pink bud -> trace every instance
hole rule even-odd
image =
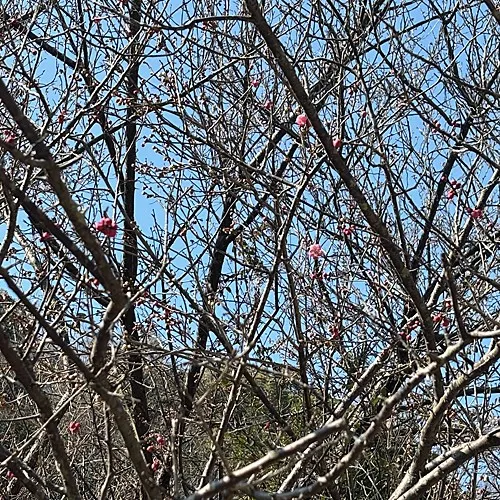
[[[53,235],[50,233],[46,231],[44,232],[43,232],[40,238],[40,241],[45,242],[50,240],[53,239]]]
[[[68,427],[69,431],[71,434],[75,434],[79,432],[81,428],[81,426],[80,422],[74,421],[73,421],[69,423]]]
[[[470,216],[474,219],[478,219],[482,217],[483,215],[483,211],[480,209],[474,209],[470,211]]]
[[[409,332],[407,332],[403,331],[399,332],[399,337],[400,335],[401,339],[407,342],[410,342],[411,340],[411,336]]]
[[[160,461],[156,458],[154,458],[152,463],[151,465],[151,469],[155,472],[159,469],[160,465]]]
[[[311,245],[308,252],[310,257],[314,259],[318,259],[320,257],[324,255],[324,253],[321,246],[318,244],[314,244],[312,245]]]
[[[16,476],[15,475],[12,471],[8,470],[6,475],[7,477],[7,479],[12,479]]]
[[[296,120],[296,124],[300,126],[301,127],[306,126],[308,123],[308,119],[306,115],[305,114],[301,114],[297,116]]]
[[[362,110],[360,113],[361,118],[366,118],[368,114],[366,110]]]
[[[108,237],[113,238],[116,236],[118,227],[115,221],[108,217],[104,217],[95,224],[95,228],[100,232],[104,234]]]
[[[456,189],[449,189],[446,194],[446,198],[449,200],[452,200],[455,196],[457,194],[455,190]]]
[[[9,130],[8,130],[4,132],[5,138],[5,142],[10,145],[15,145],[17,140],[17,137],[15,133]]]
[[[267,99],[263,105],[264,109],[268,110],[268,111],[272,110],[274,105],[272,101],[268,99],[268,101]]]
[[[444,316],[440,313],[437,314],[432,317],[434,323],[440,323],[442,321],[443,317]]]
[[[340,337],[340,332],[339,328],[335,325],[331,325],[333,326],[330,326],[329,331],[331,335],[332,340],[338,340]]]
[[[156,448],[155,447],[154,445],[151,445],[146,448],[147,452],[152,453],[154,452]]]
[[[446,328],[450,325],[450,321],[447,317],[443,317],[441,321],[441,327],[442,325],[445,329]]]
[[[420,321],[417,319],[416,319],[412,321],[407,325],[408,330],[412,330],[418,328],[420,325]]]
[[[157,444],[162,447],[163,446],[164,446],[166,442],[165,438],[161,435],[158,435],[156,439]]]
[[[335,138],[332,142],[333,145],[336,149],[340,149],[342,145],[342,140],[339,138]]]
[[[253,79],[251,82],[252,87],[256,88],[260,85],[260,81],[257,79]]]

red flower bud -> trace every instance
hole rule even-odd
[[[46,231],[44,232],[43,232],[40,238],[40,241],[45,242],[50,240],[53,239],[53,235],[50,233]]]
[[[81,428],[81,426],[80,422],[74,421],[73,421],[69,423],[68,427],[69,431],[71,434],[75,434],[79,432]]]
[[[95,228],[100,232],[104,234],[108,237],[113,238],[116,236],[118,227],[115,221],[108,217],[104,217],[95,224]]]

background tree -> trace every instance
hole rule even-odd
[[[499,9],[491,2],[395,2],[391,0],[340,2],[151,2],[147,0],[40,2],[1,3],[0,93],[1,275],[0,333],[1,371],[0,427],[1,491],[5,498],[79,499],[164,498],[274,498],[486,499],[498,497],[499,379],[498,185],[499,181]]]

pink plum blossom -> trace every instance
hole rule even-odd
[[[13,131],[8,130],[4,132],[5,139],[4,139],[7,144],[11,145],[15,145],[17,140],[17,136],[16,135]]]
[[[340,337],[340,331],[337,325],[331,325],[329,329],[331,336],[332,340],[338,340]]]
[[[272,110],[272,109],[274,105],[273,101],[268,99],[268,100],[265,101],[263,105],[264,109],[268,110],[268,111]]]
[[[81,428],[81,423],[76,421],[69,422],[68,429],[71,434],[75,434],[79,432]]]
[[[301,127],[306,126],[308,123],[308,119],[306,114],[301,114],[297,116],[296,120],[296,124],[300,126]]]
[[[320,257],[324,255],[323,249],[322,249],[321,245],[317,244],[312,244],[314,245],[311,245],[308,252],[310,257],[314,259],[318,259]]]
[[[50,240],[53,239],[53,235],[49,232],[45,231],[46,232],[43,232],[40,238],[40,241],[45,242]]]
[[[443,316],[440,312],[432,317],[433,322],[436,323],[440,323],[442,321],[443,317]]]
[[[108,237],[113,238],[116,236],[118,227],[115,221],[110,218],[106,216],[99,221],[95,224],[96,230],[104,234]]]
[[[455,190],[455,189],[452,188],[448,190],[446,194],[446,198],[449,200],[452,200],[455,196],[457,194]]]

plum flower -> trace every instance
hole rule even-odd
[[[436,323],[441,323],[442,319],[443,321],[443,316],[440,312],[432,317],[433,322]]]
[[[7,144],[12,145],[16,145],[17,137],[15,133],[12,131],[8,130],[4,132],[5,139],[4,139]]]
[[[118,227],[115,221],[109,217],[105,216],[99,221],[95,225],[96,230],[104,234],[108,237],[113,238],[116,236]]]
[[[254,78],[251,82],[251,86],[255,88],[259,87],[260,83],[260,81],[258,79]]]
[[[79,432],[81,428],[81,423],[76,421],[69,422],[68,429],[71,434],[75,434]]]
[[[441,319],[441,326],[445,328],[447,328],[450,324],[450,320],[446,316]]]
[[[483,215],[483,211],[480,209],[474,209],[470,211],[470,216],[474,219],[478,219],[482,217]]]
[[[340,338],[340,329],[335,325],[331,325],[329,329],[329,332],[331,336],[332,340],[339,340]]]
[[[157,444],[161,447],[163,447],[165,445],[166,441],[163,435],[158,435],[156,439]]]
[[[341,139],[337,137],[332,142],[334,148],[339,149],[342,145],[342,141]]]
[[[324,255],[324,252],[320,244],[314,244],[310,246],[309,251],[308,253],[311,258],[316,259]]]
[[[45,231],[46,232],[43,232],[40,238],[40,241],[45,242],[50,240],[53,239],[53,235],[49,232]]]
[[[160,465],[160,461],[156,458],[154,458],[152,463],[151,465],[151,469],[155,472],[159,469]]]
[[[342,229],[343,234],[348,237],[349,236],[351,236],[354,232],[354,227],[350,226],[347,226]]]
[[[457,194],[455,190],[455,189],[452,188],[448,190],[446,194],[446,198],[449,200],[452,200],[455,196]]]
[[[399,332],[399,335],[403,341],[409,342],[411,341],[411,337],[410,333],[404,331],[400,331],[402,332]]]
[[[306,115],[307,114],[301,114],[297,116],[296,120],[296,124],[302,127],[306,126],[308,123],[308,119]]]
[[[268,100],[265,101],[263,105],[264,109],[268,110],[268,111],[272,110],[273,106],[274,106],[273,101],[272,101],[268,99]]]

